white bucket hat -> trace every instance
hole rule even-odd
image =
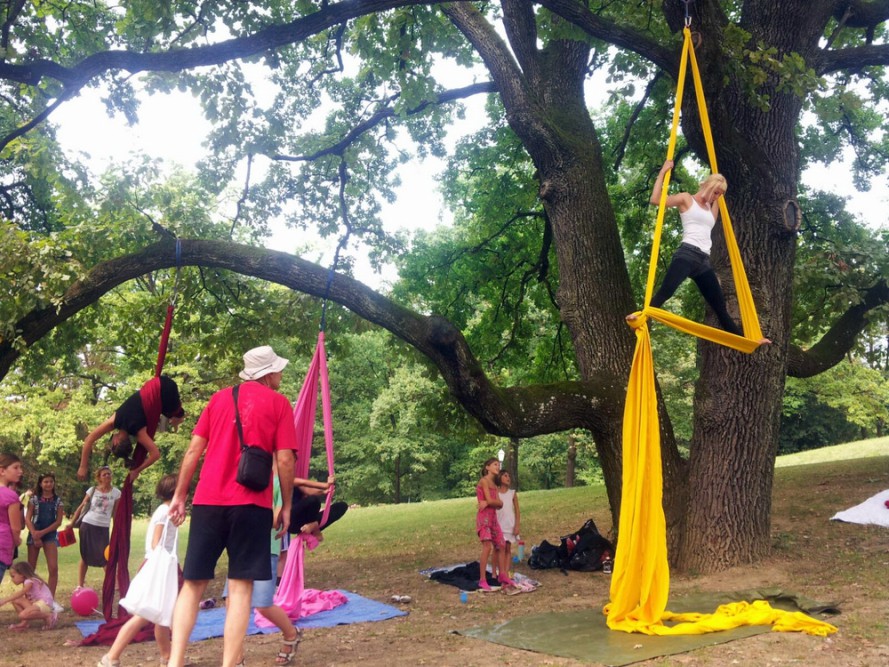
[[[240,377],[245,380],[256,380],[268,374],[273,373],[281,372],[286,366],[289,363],[287,359],[280,357],[275,353],[271,346],[261,346],[248,351],[243,355],[244,363],[244,370],[239,373]]]

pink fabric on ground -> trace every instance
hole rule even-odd
[[[274,605],[281,607],[293,622],[319,612],[335,608],[347,602],[347,597],[337,591],[323,591],[315,589],[304,589],[303,574],[305,537],[301,534],[293,536],[281,580],[274,598]],[[259,628],[273,627],[274,624],[255,610],[254,621]]]
[[[296,436],[297,450],[296,477],[308,478],[317,407],[318,385],[320,378],[325,441],[329,476],[334,474],[333,436],[330,391],[323,329],[319,334],[315,352],[293,411],[293,419]],[[313,535],[300,533],[292,537],[282,577],[274,598],[274,604],[284,610],[293,621],[317,612],[335,608],[346,602],[348,598],[336,591],[322,591],[304,588],[304,552],[306,548],[313,550],[319,542]],[[322,527],[327,523],[330,508],[330,503],[334,487],[328,490],[321,522]],[[254,619],[257,627],[271,627],[273,624],[256,611]]]

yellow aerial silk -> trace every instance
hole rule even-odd
[[[744,337],[695,322],[650,306],[670,176],[668,171],[665,175],[659,206],[643,310],[630,325],[634,328],[637,340],[628,386],[623,425],[623,465],[621,513],[619,523],[619,542],[610,589],[611,601],[604,609],[610,629],[655,635],[698,634],[748,625],[772,625],[774,630],[799,631],[825,636],[836,631],[835,627],[802,614],[772,609],[766,601],[740,602],[721,606],[712,614],[674,614],[666,610],[669,591],[669,571],[666,542],[666,525],[662,504],[662,474],[658,417],[653,362],[647,319],[652,318],[686,333],[748,353],[758,348],[762,333],[724,199],[719,199],[721,218],[739,302]],[[687,62],[691,63],[699,111],[712,172],[718,173],[710,126],[690,30],[686,27],[667,159],[672,159],[675,148]],[[664,620],[678,623],[667,627]]]

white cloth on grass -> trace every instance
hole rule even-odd
[[[889,488],[869,498],[860,504],[843,511],[837,512],[831,519],[845,522],[861,524],[871,524],[885,527],[889,527],[889,507],[886,506],[886,501],[889,500]]]

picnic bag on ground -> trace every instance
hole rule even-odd
[[[254,491],[261,491],[267,488],[270,482],[272,469],[272,454],[259,447],[248,445],[244,442],[243,430],[239,415],[237,400],[239,385],[235,385],[232,393],[235,406],[235,414],[239,440],[241,448],[236,480],[240,484]]]
[[[171,550],[166,549],[167,531],[170,527],[170,522],[168,517],[160,540],[132,581],[125,597],[121,599],[119,604],[132,614],[139,616],[161,626],[170,627],[178,592],[178,528],[172,527],[176,532]]]
[[[531,553],[528,560],[528,566],[533,569],[545,569],[558,568],[562,567],[559,548],[545,540],[539,545],[532,547]]]
[[[539,545],[532,548],[527,564],[533,569],[543,569],[558,568],[564,570],[587,571],[602,570],[602,560],[614,558],[614,546],[600,534],[593,520],[589,518],[578,531],[561,537],[558,547],[544,540]]]
[[[577,532],[563,539],[567,541],[570,547],[570,554],[566,568],[577,571],[592,571],[601,570],[603,561],[606,557],[613,558],[614,550],[613,545],[600,534],[592,519],[588,519]]]

